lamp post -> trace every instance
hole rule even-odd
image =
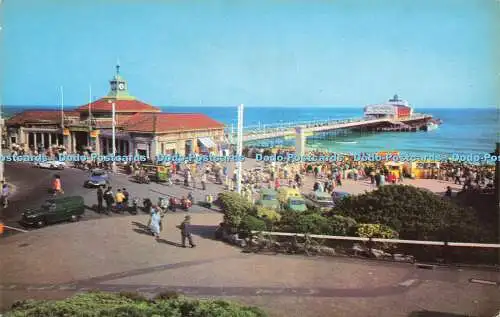
[[[498,239],[500,244],[500,159],[500,142],[497,142],[495,152],[491,153],[491,155],[496,156],[495,175],[494,182],[495,194],[494,192],[495,198],[495,205],[497,209],[498,215]],[[500,250],[499,248],[498,261],[499,266],[500,264]]]
[[[116,105],[114,101],[110,100],[107,102],[110,102],[112,106],[112,154],[113,158],[112,163],[112,172],[115,173],[116,173],[116,164],[115,160],[116,152],[116,122],[115,118],[116,112]]]
[[[241,194],[241,187],[242,165],[241,159],[242,154],[243,136],[243,115],[244,107],[241,103],[238,107],[238,119],[237,140],[237,154],[238,160],[236,165],[237,167],[237,176],[236,191]]]
[[[4,154],[3,153],[3,138],[4,122],[2,110],[3,106],[0,98],[0,155]],[[3,159],[0,159],[0,181],[4,181],[4,163]]]
[[[0,99],[0,155],[4,154],[3,153],[3,139],[4,121],[3,117],[2,108],[3,106],[1,100],[1,96]],[[4,163],[3,159],[0,159],[0,181],[4,181]],[[0,29],[1,31],[1,26]]]

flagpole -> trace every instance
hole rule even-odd
[[[64,97],[63,86],[60,86],[60,90],[61,104],[61,126],[64,130]],[[64,132],[63,130],[63,134],[64,136]]]
[[[3,107],[1,99],[0,100],[0,154],[3,154],[3,134],[4,126],[3,111]],[[0,161],[0,181],[4,181],[4,161],[2,158]]]
[[[93,130],[92,129],[92,95],[92,89],[90,84],[89,86],[89,98],[88,115],[88,123],[89,131]]]

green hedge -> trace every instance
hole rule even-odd
[[[239,194],[234,192],[224,192],[219,195],[219,198],[222,210],[224,213],[224,223],[233,228],[237,228],[239,227],[244,216],[250,213],[253,207],[251,203],[246,199]]]
[[[336,235],[345,235],[354,234],[357,223],[353,218],[336,215],[329,217],[324,216],[320,213],[312,212],[299,213],[291,211],[283,211],[281,220],[277,225],[278,230],[284,232],[308,233],[311,234]]]
[[[265,231],[267,230],[267,226],[266,222],[262,219],[251,215],[245,215],[242,220],[240,224],[239,231],[241,232],[248,233],[251,231]]]
[[[279,221],[281,218],[281,214],[275,210],[258,206],[260,207],[256,207],[254,215],[260,218],[266,218],[270,220],[270,221],[274,223]]]
[[[19,303],[10,311],[6,313],[4,317],[67,317],[71,316],[86,317],[157,317],[161,316],[170,317],[181,317],[185,316],[198,317],[265,317],[265,313],[257,308],[244,306],[231,302],[220,300],[192,300],[181,297],[165,299],[148,300],[139,295],[105,293],[97,292],[92,292],[76,295],[68,299],[57,301],[35,301],[31,300]]]
[[[442,198],[427,190],[410,186],[396,185],[382,187],[372,192],[355,196],[350,196],[344,199],[333,209],[335,213],[351,217],[362,223],[383,224],[397,231],[401,239],[420,240],[456,241],[463,241],[486,242],[494,240],[494,235],[486,230],[479,220],[476,211],[470,208],[461,207],[450,201]]]

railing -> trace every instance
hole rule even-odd
[[[377,122],[385,120],[394,124],[393,119],[387,118],[370,118],[364,117],[362,118],[339,119],[317,120],[290,122],[283,122],[271,124],[265,124],[253,125],[244,127],[244,136],[252,140],[259,139],[268,138],[270,133],[275,137],[280,137],[289,134],[295,134],[295,127],[312,128],[333,125],[368,122],[372,121]],[[428,117],[431,115],[416,113],[409,118],[405,119],[405,121]],[[226,129],[226,134],[230,135],[232,133],[228,127]],[[237,133],[233,131],[233,137],[235,137]],[[406,124],[401,121],[401,125],[403,126]]]
[[[389,239],[377,238],[354,237],[348,236],[336,236],[322,235],[310,234],[290,233],[280,232],[258,231],[251,231],[252,234],[261,234],[271,236],[305,237],[307,236],[311,238],[338,240],[358,241],[367,242],[379,242],[383,243],[406,244],[424,245],[447,246],[464,247],[487,248],[500,249],[500,244],[471,243],[459,242],[428,241],[414,240]]]
[[[474,262],[474,264],[489,264],[498,263],[499,259],[500,244],[485,243],[452,242],[373,238],[309,234],[266,231],[251,231],[247,243],[247,248],[250,252],[271,251],[275,253],[304,253],[309,256],[311,252],[320,255],[361,255],[370,257],[415,263],[416,259],[430,262],[461,263]],[[350,245],[345,242],[362,242],[362,244],[354,243]],[[298,238],[304,239],[302,243],[298,243]],[[321,242],[313,241],[318,238]],[[457,252],[459,248],[466,248]],[[324,245],[328,241],[328,245]],[[407,245],[414,245],[413,247]]]

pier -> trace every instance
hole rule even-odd
[[[322,120],[285,123],[279,123],[274,125],[245,127],[244,130],[243,142],[256,141],[268,139],[283,138],[295,138],[296,142],[297,152],[303,152],[305,148],[305,140],[307,136],[314,135],[314,133],[325,132],[345,129],[369,131],[376,132],[415,131],[422,130],[433,117],[427,114],[419,114],[415,113],[409,117],[396,120],[391,118],[360,118],[337,120]],[[236,141],[236,133],[232,131],[228,133],[231,139]]]

